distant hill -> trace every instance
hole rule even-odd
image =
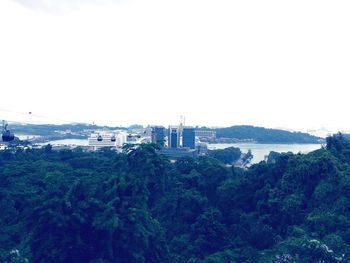
[[[226,138],[226,139],[234,141],[245,141],[250,140],[259,143],[279,143],[283,144],[294,143],[317,143],[324,142],[324,139],[306,133],[285,131],[286,130],[270,129],[245,125],[241,126],[235,126],[224,128],[219,128],[215,129],[218,140]],[[107,130],[122,129],[126,130],[129,128],[123,127],[116,127],[102,126],[87,124],[78,124],[80,123],[59,125],[47,124],[38,125],[34,124],[21,124],[11,123],[9,128],[17,134],[39,135],[46,136],[55,136],[64,132],[67,138],[67,131],[71,131],[71,135],[78,134],[79,136],[83,135],[81,131],[98,130]],[[200,128],[204,130],[208,128]]]
[[[70,131],[73,133],[80,132],[84,130],[91,130],[108,129],[106,130],[113,129],[127,129],[123,127],[114,127],[102,126],[87,124],[83,124],[77,123],[57,125],[53,124],[19,124],[13,123],[9,125],[9,128],[16,133],[32,135],[36,135],[49,136],[57,135],[57,133],[64,131]]]
[[[261,127],[257,127],[246,125],[240,126],[235,126],[224,128],[220,128],[216,129],[217,134],[217,138],[227,138],[241,140],[251,140],[255,141],[259,143],[300,143],[319,143],[324,141],[322,138],[311,135],[307,133],[297,132],[292,132],[283,130],[275,129],[269,129]]]

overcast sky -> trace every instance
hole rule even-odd
[[[0,0],[0,119],[34,121],[34,116],[47,116],[42,121],[47,123],[62,120],[114,125],[145,124],[176,124],[182,115],[186,115],[186,124],[193,125],[224,126],[242,124],[249,124],[268,127],[281,127],[299,130],[324,127],[350,130],[349,104],[350,70],[350,1],[295,0],[289,1],[178,0],[174,1],[160,0]]]

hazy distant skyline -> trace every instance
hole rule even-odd
[[[347,90],[350,86],[350,15],[350,3],[346,1],[248,1],[225,1],[189,0],[167,1],[115,0],[0,0],[0,119],[29,122],[33,121],[54,122],[61,120],[113,125],[148,124],[178,124],[181,115],[185,115],[188,125],[227,126],[244,124],[276,128],[280,127],[301,130],[325,127],[332,129],[350,130]],[[18,114],[32,111],[33,115]]]

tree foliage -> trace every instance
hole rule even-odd
[[[242,140],[252,140],[261,143],[319,143],[322,139],[318,137],[305,133],[299,132],[292,132],[283,130],[275,129],[269,129],[261,127],[257,127],[246,125],[239,126],[235,126],[216,129],[216,133],[218,138],[228,138]]]
[[[93,263],[126,262],[194,262],[198,263],[221,262],[350,262],[350,143],[340,134],[327,139],[327,147],[306,155],[289,153],[273,156],[273,162],[257,164],[246,170],[225,166],[225,159],[218,157],[182,158],[173,163],[161,155],[157,155],[156,145],[145,144],[138,147],[126,146],[125,153],[118,154],[112,151],[84,152],[80,150],[53,151],[50,147],[39,149],[0,151],[0,262],[89,262]]]

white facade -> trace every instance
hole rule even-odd
[[[119,148],[123,146],[123,145],[126,141],[126,133],[122,132],[94,132],[96,133],[92,133],[88,139],[88,145],[94,150],[104,147],[110,147]],[[98,141],[99,135],[102,140]],[[112,139],[115,138],[115,141]]]
[[[121,149],[125,143],[136,144],[147,143],[151,141],[151,138],[149,137],[136,134],[130,134],[124,131],[109,132],[103,131],[94,131],[96,132],[92,133],[88,139],[88,144],[91,148],[92,150],[96,150],[103,147],[111,147],[117,149]],[[98,140],[99,136],[101,136],[102,140]],[[115,139],[115,141],[112,140],[113,136]]]

